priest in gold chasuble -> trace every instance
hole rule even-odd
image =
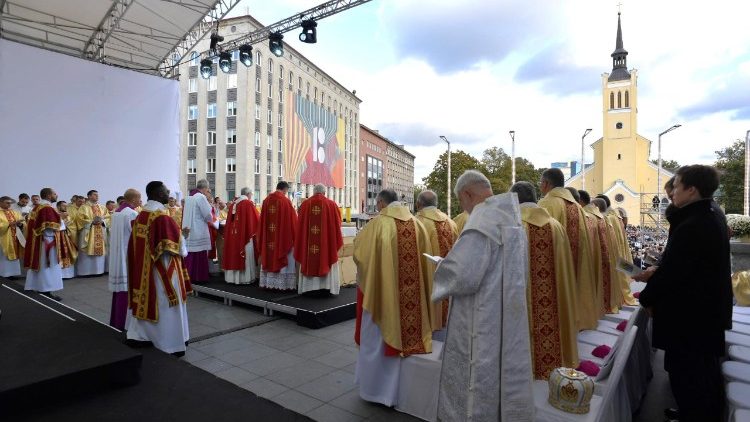
[[[6,277],[21,276],[21,271],[20,260],[22,249],[16,235],[16,230],[22,230],[23,219],[20,212],[10,209],[14,199],[4,196],[0,198],[0,277]]]
[[[532,368],[536,380],[547,380],[551,371],[558,367],[577,368],[578,362],[575,285],[567,281],[575,279],[573,262],[566,233],[561,224],[551,217],[547,211],[536,204],[536,195],[533,184],[527,182],[516,182],[509,191],[517,193],[520,204],[522,221],[528,237],[529,281],[527,289]]]
[[[430,190],[425,190],[420,193],[417,198],[416,205],[418,211],[416,217],[424,226],[429,236],[431,250],[430,255],[444,257],[448,254],[458,236],[458,229],[456,224],[444,213],[437,208],[437,194]],[[437,303],[432,303],[432,327],[435,331],[443,329],[447,325],[447,321],[449,304],[449,299],[447,298]],[[432,285],[433,279],[433,273],[429,271],[429,284]]]
[[[584,207],[588,214],[595,216],[598,224],[597,229],[597,234],[600,240],[603,270],[602,293],[602,300],[603,308],[605,313],[617,313],[622,305],[622,293],[619,282],[617,278],[619,271],[616,270],[617,259],[616,246],[613,230],[609,220],[607,219],[602,211],[606,212],[606,202],[600,198],[594,198],[588,206]]]
[[[620,213],[615,209],[611,207],[611,201],[607,196],[602,194],[596,197],[605,200],[607,207],[606,213],[602,213],[609,221],[613,230],[616,246],[617,256],[629,263],[633,263],[632,255],[625,231],[625,227]],[[623,303],[627,305],[636,305],[638,303],[632,294],[630,287],[631,280],[627,275],[620,271],[615,271],[622,297]]]
[[[94,190],[90,190],[87,194],[87,202],[78,208],[76,217],[79,230],[78,239],[78,247],[79,253],[76,263],[76,275],[95,275],[102,274],[106,271],[107,239],[107,229],[105,219],[107,212],[106,208],[102,205],[98,203],[98,192]]]
[[[468,218],[468,214],[464,211],[453,218],[454,223],[456,223],[457,229],[459,234],[462,232]]]
[[[401,358],[409,355],[430,353],[432,349],[432,331],[430,313],[430,301],[431,289],[428,283],[428,273],[434,270],[421,254],[430,252],[430,242],[424,226],[398,200],[398,196],[393,190],[385,189],[377,195],[377,204],[380,214],[368,222],[355,239],[353,258],[357,266],[358,290],[355,340],[359,346],[355,380],[359,387],[360,396],[365,400],[391,406],[397,405]]]
[[[540,183],[541,192],[546,196],[539,200],[538,205],[543,208],[565,228],[568,238],[573,259],[576,277],[575,285],[576,289],[578,310],[577,314],[578,322],[578,330],[593,329],[597,328],[600,304],[597,298],[596,279],[592,259],[591,246],[586,225],[586,218],[584,212],[568,190],[564,188],[564,177],[560,169],[551,168],[543,171]]]
[[[56,207],[61,220],[60,241],[60,261],[62,269],[62,275],[63,279],[70,279],[75,277],[75,263],[77,259],[78,253],[77,245],[73,240],[69,231],[68,227],[75,224],[71,220],[68,211],[68,204],[64,201],[57,201]]]

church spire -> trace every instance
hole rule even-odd
[[[618,10],[618,19],[616,43],[616,48],[611,55],[613,59],[613,69],[608,79],[611,83],[613,81],[626,80],[630,79],[630,74],[627,69],[627,59],[628,52],[624,49],[623,45],[620,13]]]

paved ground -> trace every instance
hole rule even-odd
[[[192,340],[183,359],[193,365],[290,409],[319,421],[417,421],[417,419],[382,406],[371,404],[360,399],[354,381],[354,366],[357,350],[353,341],[354,320],[316,330],[300,327],[293,321],[280,317],[263,316],[262,310],[235,306],[231,307],[208,299],[191,297],[188,301],[188,313]],[[57,294],[63,298],[63,303],[108,324],[112,295],[107,289],[106,276],[65,280],[65,289]]]
[[[217,376],[290,409],[319,421],[414,421],[419,420],[382,406],[371,404],[360,399],[354,381],[354,366],[357,350],[353,342],[354,320],[316,330],[301,327],[286,318],[264,316],[261,310],[238,306],[230,307],[218,302],[203,298],[190,298],[188,304],[191,338],[184,360]],[[65,290],[58,293],[63,299],[63,303],[106,323],[109,319],[111,300],[105,277],[65,280]],[[663,352],[658,352],[654,364],[654,375],[639,413],[633,416],[635,422],[663,421],[663,408],[675,406],[667,376],[663,369]]]

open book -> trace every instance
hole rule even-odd
[[[433,256],[426,253],[423,253],[424,256],[430,261],[436,264],[440,263],[444,258],[439,256]]]
[[[639,268],[635,265],[626,261],[622,258],[618,258],[617,262],[616,269],[624,273],[630,277],[637,275],[643,272],[643,270]]]

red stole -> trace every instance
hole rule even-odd
[[[254,250],[256,260],[260,252],[256,240],[255,236],[258,230],[260,218],[259,214],[253,202],[249,200],[244,200],[229,204],[227,219],[224,228],[224,249],[222,267],[225,270],[234,270],[241,271],[245,270],[245,247],[252,238]]]
[[[610,313],[613,311],[611,293],[611,285],[612,281],[611,277],[610,256],[609,245],[607,239],[607,231],[608,229],[606,217],[605,218],[597,219],[597,230],[600,242],[602,262],[602,290],[603,308],[605,313]]]
[[[43,252],[47,258],[48,266],[50,262],[48,254],[52,247],[59,243],[59,232],[61,225],[60,215],[49,204],[41,204],[34,207],[28,218],[26,233],[27,242],[24,255],[24,265],[28,270],[40,271],[40,253]],[[43,233],[45,229],[51,229],[55,231],[55,236],[52,242],[46,243],[43,237]]]
[[[283,192],[276,191],[268,195],[269,196],[263,201],[260,219],[260,228],[258,232],[258,241],[261,250],[260,260],[263,270],[267,272],[278,272],[288,264],[287,256],[290,250],[294,245],[297,223],[297,216],[290,201]]]
[[[303,202],[299,212],[299,221],[294,248],[295,259],[301,264],[301,272],[304,276],[315,277],[322,277],[327,275],[332,267],[338,260],[338,251],[343,245],[343,238],[341,232],[341,218],[340,211],[336,204],[319,192]]]
[[[180,252],[180,229],[166,211],[159,210],[155,211],[142,211],[133,222],[133,229],[128,244],[128,280],[129,306],[134,317],[143,320],[158,322],[158,311],[156,287],[152,270],[157,269],[167,297],[170,307],[178,304],[181,298],[184,303],[192,289],[187,272],[183,267]],[[178,297],[171,280],[176,271],[178,276],[180,289]],[[169,262],[165,265],[162,261],[161,256],[163,252],[169,252]]]

